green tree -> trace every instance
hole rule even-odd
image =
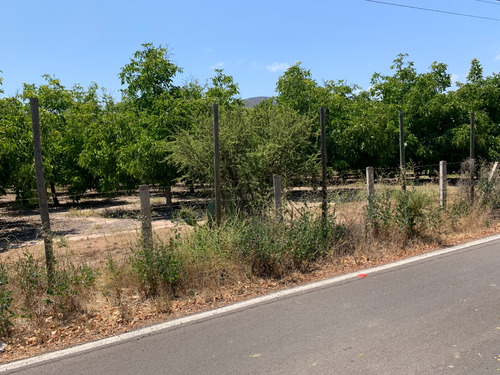
[[[113,191],[122,188],[132,188],[138,185],[138,181],[133,175],[129,168],[130,162],[126,153],[127,148],[135,142],[134,132],[137,121],[137,115],[133,112],[123,103],[115,103],[112,97],[106,95],[103,99],[104,104],[101,115],[86,126],[84,146],[78,160],[79,165],[86,169],[93,177],[95,187],[101,191]]]
[[[86,90],[77,84],[71,89],[66,88],[59,79],[47,75],[43,75],[47,83],[39,86],[32,84],[24,84],[23,91],[23,98],[38,97],[40,105],[40,117],[45,175],[51,190],[54,202],[57,206],[56,186],[67,187],[70,194],[75,197],[94,186],[93,176],[79,164],[79,158],[84,146],[85,135],[90,125],[100,117],[101,105],[98,93],[99,87],[94,83]]]
[[[122,91],[125,97],[131,101],[138,109],[150,112],[159,98],[165,95],[173,95],[179,88],[172,83],[177,73],[182,73],[182,69],[176,65],[170,60],[167,47],[160,46],[156,47],[150,43],[142,44],[142,49],[135,52],[129,63],[122,68],[119,75],[121,82],[125,87]]]
[[[476,137],[476,158],[484,158],[490,160],[497,160],[500,156],[500,109],[498,105],[500,98],[500,74],[493,74],[484,78],[482,65],[477,59],[473,59],[466,83],[458,83],[459,88],[453,93],[450,96],[459,108],[462,116],[457,122],[452,134],[453,142],[457,149],[461,150],[461,155],[468,155],[469,147],[469,137],[470,125],[469,116],[470,112],[474,112],[476,120],[475,139]]]
[[[458,107],[451,101],[448,92],[451,86],[451,77],[445,64],[436,62],[431,64],[429,72],[419,74],[414,67],[414,63],[407,60],[408,54],[399,54],[391,67],[395,74],[387,76],[375,73],[372,78],[372,84],[371,97],[385,105],[385,111],[391,112],[391,121],[396,127],[398,122],[398,111],[402,110],[404,114],[405,138],[407,160],[422,164],[436,164],[440,160],[457,161],[452,160],[456,154],[450,135],[455,124],[461,115]],[[397,164],[397,158],[392,163]]]
[[[28,108],[19,97],[0,98],[0,194],[5,194],[8,187],[13,187],[18,201],[34,197],[33,190],[36,186],[33,153],[33,148],[31,124],[31,120],[28,114]]]
[[[271,186],[273,174],[281,174],[286,178],[302,176],[314,162],[306,152],[309,142],[310,121],[287,106],[276,106],[271,103],[265,103],[253,109],[246,109],[238,106],[220,110],[220,131],[221,175],[224,193],[227,199],[244,208],[258,206],[264,202]],[[172,150],[171,160],[178,165],[188,178],[211,184],[213,180],[213,124],[211,115],[202,113],[195,121],[192,128],[183,131],[175,136],[171,146]]]
[[[481,64],[478,59],[474,58],[471,62],[471,67],[469,71],[469,73],[467,77],[467,82],[474,84],[481,83],[483,80],[483,69]]]
[[[209,86],[205,94],[205,100],[209,103],[217,103],[222,106],[229,106],[233,105],[238,106],[243,106],[243,102],[239,96],[239,90],[238,85],[234,82],[233,77],[225,74],[222,69],[215,69],[215,76],[211,78],[211,86]]]
[[[319,98],[319,91],[317,82],[313,80],[310,70],[307,70],[302,67],[300,61],[286,70],[284,74],[280,76],[276,85],[276,90],[278,94],[277,99],[277,103],[281,105],[286,105],[299,113],[304,115],[307,114],[309,115],[318,113],[321,102]]]
[[[129,125],[133,132],[133,141],[123,147],[120,153],[119,163],[132,174],[139,183],[158,184],[167,192],[167,203],[170,203],[170,187],[178,175],[176,169],[168,160],[169,153],[168,146],[170,139],[178,128],[189,126],[188,101],[182,99],[184,95],[197,95],[193,84],[182,87],[174,85],[175,75],[183,70],[170,60],[167,48],[146,43],[142,45],[142,49],[136,52],[130,62],[123,67],[119,75],[124,86],[123,93],[123,102],[129,110],[134,113],[129,119],[135,122]]]

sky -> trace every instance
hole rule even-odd
[[[175,78],[178,85],[196,79],[203,85],[214,74],[214,69],[223,69],[239,86],[241,97],[274,96],[277,80],[290,65],[300,61],[320,85],[326,80],[343,80],[368,90],[373,73],[391,74],[390,65],[399,53],[407,53],[419,73],[426,73],[434,61],[445,63],[454,81],[464,82],[473,58],[479,59],[486,75],[500,72],[500,0],[389,0],[378,2],[363,0],[255,0],[251,1],[153,0],[0,0],[0,75],[3,79],[4,96],[11,96],[22,90],[23,83],[43,84],[43,73],[59,78],[67,88],[79,84],[86,87],[93,81],[119,100],[122,88],[118,74],[144,42],[168,47],[171,60],[183,69],[183,73]],[[425,8],[441,11],[437,12],[415,8]],[[474,18],[449,13],[467,14]]]

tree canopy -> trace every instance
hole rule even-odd
[[[202,85],[196,80],[178,84],[182,68],[172,61],[167,47],[144,43],[117,74],[123,86],[121,100],[111,97],[94,82],[86,88],[76,85],[67,88],[56,76],[45,75],[43,85],[24,84],[20,95],[0,98],[0,194],[12,187],[19,199],[32,198],[35,185],[28,97],[39,97],[44,163],[48,185],[56,202],[55,188],[64,188],[76,199],[87,190],[109,191],[134,188],[143,183],[153,184],[166,189],[178,180],[210,183],[212,176],[212,103],[218,103],[221,111],[221,149],[224,185],[228,194],[243,202],[252,201],[254,191],[266,191],[270,186],[273,172],[292,178],[313,175],[317,169],[319,146],[319,107],[326,106],[328,164],[333,170],[358,169],[370,166],[398,166],[398,111],[403,110],[407,160],[420,165],[436,165],[441,160],[458,163],[468,157],[470,112],[476,112],[476,157],[492,160],[500,157],[500,74],[485,76],[480,61],[473,59],[465,82],[453,84],[446,64],[434,61],[426,72],[418,72],[408,55],[399,53],[389,68],[389,74],[374,73],[368,91],[341,80],[327,80],[319,84],[300,62],[289,67],[276,81],[276,99],[263,102],[254,108],[245,108],[237,83],[221,69],[216,69],[212,78]],[[0,75],[0,95],[3,79]]]

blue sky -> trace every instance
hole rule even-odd
[[[176,81],[180,84],[189,79],[197,79],[202,83],[212,76],[214,68],[223,68],[239,85],[241,97],[274,96],[277,79],[289,65],[300,60],[318,82],[342,79],[367,89],[373,72],[390,73],[389,68],[397,53],[408,53],[419,72],[426,72],[433,61],[446,63],[455,80],[464,81],[473,58],[480,59],[486,75],[500,72],[500,22],[486,19],[466,17],[393,6],[361,0],[314,0],[304,1],[286,0],[223,1],[97,0],[0,0],[0,68],[3,72],[5,96],[15,94],[25,83],[43,83],[42,74],[54,75],[70,88],[76,82],[86,87],[93,80],[119,99],[121,86],[117,75],[142,43],[149,42],[168,46],[173,60],[185,71]],[[500,1],[456,0],[386,0],[392,3],[500,19]]]

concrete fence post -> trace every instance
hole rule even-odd
[[[276,218],[276,221],[281,221],[283,217],[282,193],[281,179],[281,175],[274,174],[273,177],[274,200],[274,206]]]
[[[373,197],[374,193],[374,168],[370,166],[366,168],[367,189],[368,198],[369,198]]]
[[[495,177],[496,174],[498,170],[498,167],[499,163],[497,162],[496,161],[493,165],[492,169],[489,175],[488,182],[491,183]]]
[[[439,191],[440,207],[444,209],[445,207],[446,209],[447,193],[447,165],[446,161],[440,161],[439,166]]]
[[[148,185],[140,185],[139,189],[140,191],[140,204],[141,208],[142,230],[142,237],[145,247],[149,249],[153,249],[152,218],[150,200],[150,193]]]

